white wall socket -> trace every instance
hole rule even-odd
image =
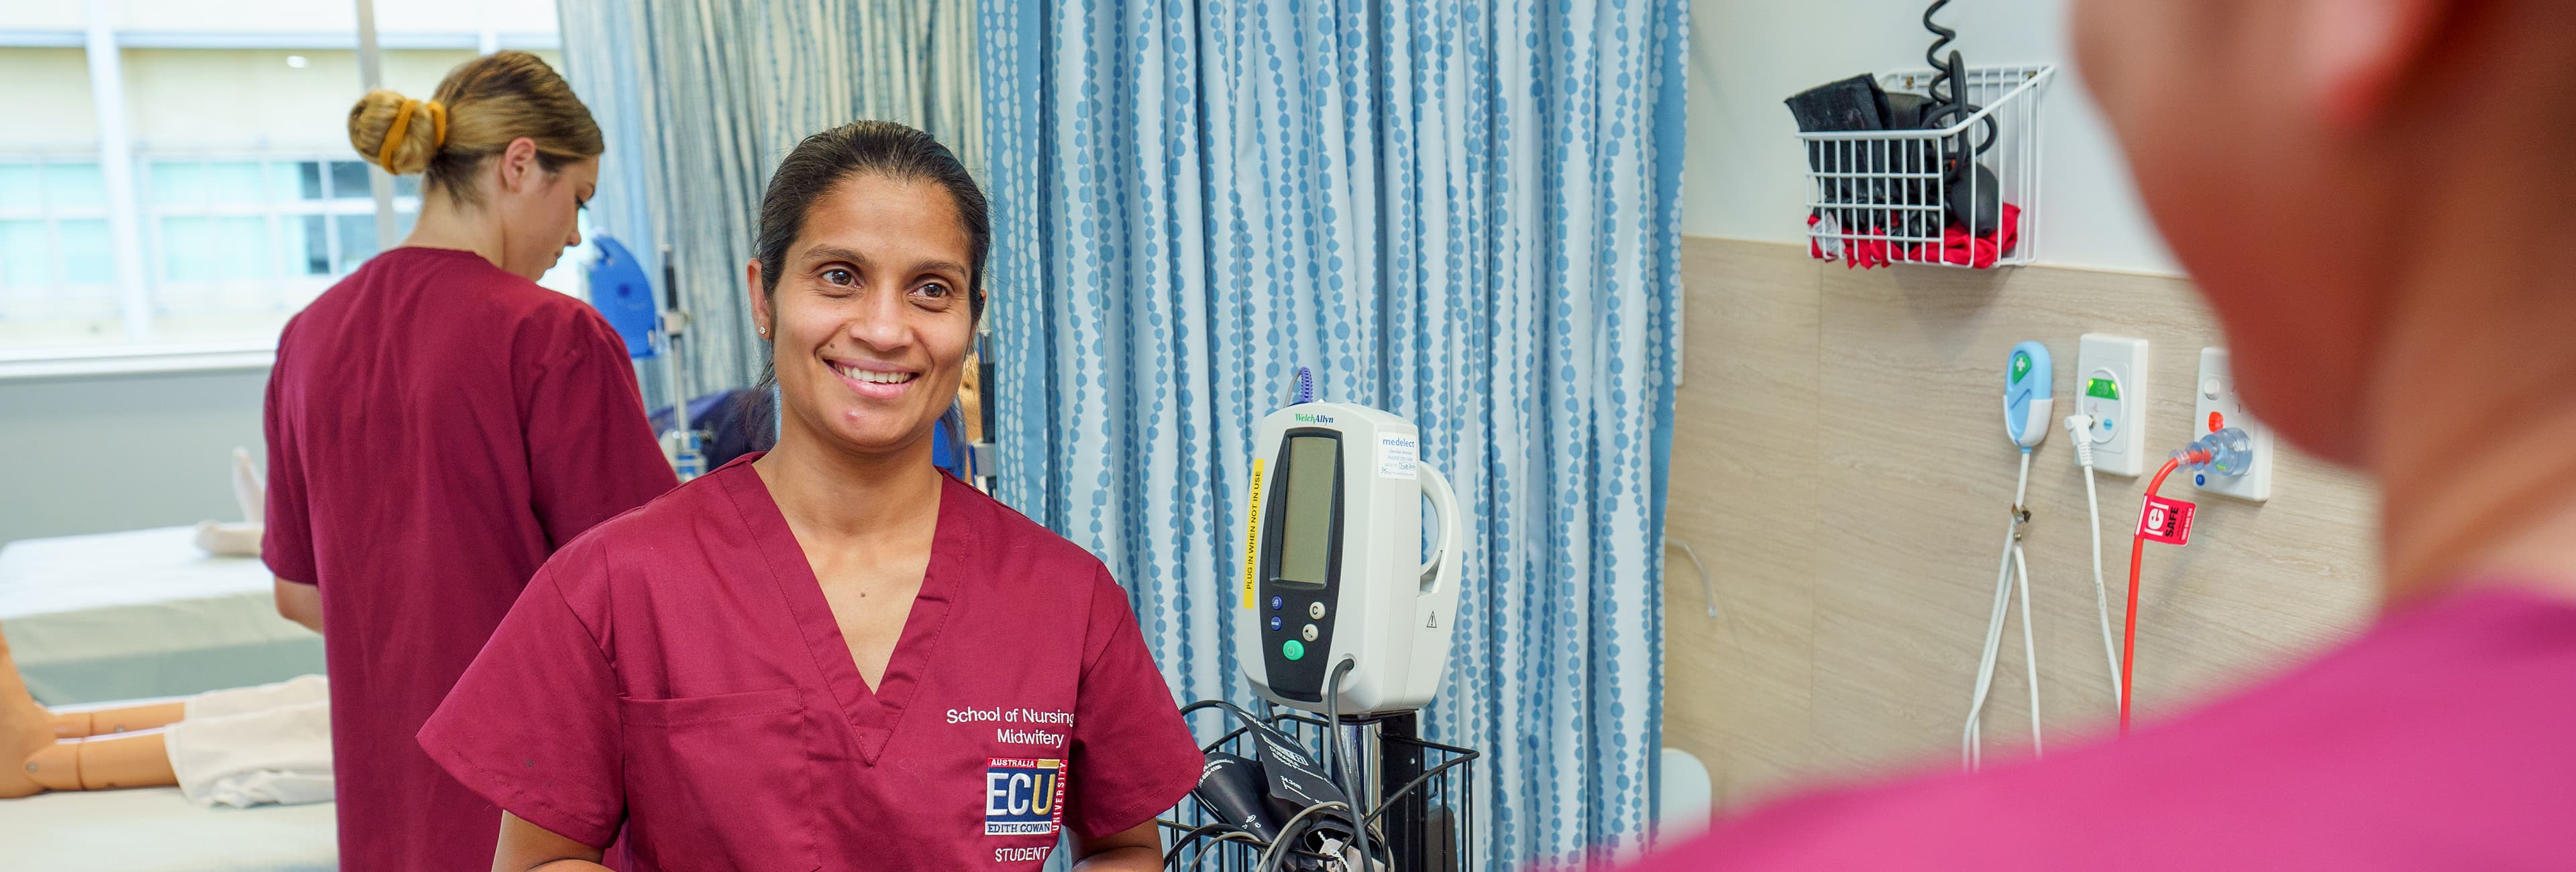
[[[2094,419],[2089,432],[2097,472],[2134,477],[2143,473],[2145,419],[2149,345],[2146,339],[2088,333],[2081,336],[2073,389],[2077,411]]]
[[[2225,426],[2245,430],[2252,444],[2253,458],[2249,471],[2241,476],[2225,476],[2205,472],[2191,473],[2192,483],[2201,490],[2262,503],[2269,498],[2276,450],[2273,432],[2248,413],[2233,379],[2227,349],[2212,347],[2201,350],[2198,380],[2194,387],[2195,410],[2188,437],[2194,441]]]

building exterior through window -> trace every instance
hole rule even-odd
[[[278,0],[212,4],[186,0],[69,0],[0,4],[0,88],[13,118],[0,128],[0,361],[269,349],[287,317],[380,250],[378,212],[368,167],[348,146],[345,118],[363,88],[354,0]],[[373,0],[384,86],[426,100],[449,69],[484,52],[530,49],[561,69],[552,0]],[[421,207],[417,176],[394,180],[392,239],[407,234]],[[583,252],[569,252],[544,284],[579,295]]]

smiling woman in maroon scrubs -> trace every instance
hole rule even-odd
[[[623,827],[628,869],[1037,869],[1067,832],[1080,868],[1150,870],[1160,864],[1152,819],[1195,786],[1202,760],[1143,641],[1125,595],[1096,558],[932,466],[931,428],[955,395],[983,300],[978,283],[990,236],[985,199],[953,155],[922,132],[887,122],[860,122],[810,137],[783,161],[764,196],[757,260],[748,267],[754,321],[770,347],[784,412],[776,448],[732,463],[578,539],[549,561],[420,736],[421,745],[457,778],[503,807],[496,870],[592,868]]]

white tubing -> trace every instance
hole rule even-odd
[[[2013,507],[1999,559],[1998,579],[1970,708],[1962,734],[1962,767],[1973,772],[1982,765],[1980,718],[1991,689],[2005,622],[2010,612],[2014,587],[2014,560],[2020,523],[2019,510],[2026,500],[2032,454],[2026,449],[2022,454]],[[2023,623],[2027,642],[2031,630],[2025,590]],[[2023,586],[2027,585],[2025,568]]]
[[[2114,694],[2115,708],[2121,702],[2124,693],[2120,683],[2119,647],[2113,632],[2107,605],[2108,596],[2103,567],[2101,513],[2093,466],[2087,464],[2084,469],[2090,515],[2089,530],[2091,534],[2093,581],[2096,589],[2097,611],[2107,661],[2109,681]]]
[[[2030,581],[2024,549],[2017,542],[2011,550],[2019,576],[2018,586],[2022,615],[2022,627],[2025,644],[2025,661],[2030,700],[2031,735],[2035,757],[2042,755],[2040,706],[2035,644],[2030,611]]]
[[[2008,527],[2006,543],[2000,559],[1996,595],[1980,658],[1979,670],[1962,736],[1962,767],[1974,772],[1981,764],[1981,735],[1980,718],[1990,690],[2004,622],[2009,612],[2011,584],[2011,532]]]

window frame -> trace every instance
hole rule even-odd
[[[191,314],[230,314],[257,311],[260,302],[174,307],[174,303],[217,300],[242,292],[270,291],[268,305],[295,309],[354,270],[364,259],[352,259],[339,218],[362,215],[372,219],[379,213],[370,188],[360,188],[354,197],[339,191],[333,173],[334,164],[363,163],[354,156],[298,150],[268,152],[244,150],[137,150],[134,172],[142,261],[147,265],[146,280],[152,319]],[[169,253],[162,223],[170,218],[243,218],[263,218],[269,246],[266,261],[274,276],[249,280],[172,281],[165,267]],[[202,204],[169,204],[156,200],[154,190],[156,170],[165,165],[207,165],[257,163],[264,197],[260,202],[210,202]],[[320,276],[283,269],[288,263],[286,224],[316,215],[322,218],[328,272]],[[276,179],[279,166],[319,163],[321,199],[280,199],[275,193],[298,179]],[[392,209],[396,217],[417,216],[421,199],[416,194],[395,196]]]
[[[38,204],[32,209],[0,206],[0,221],[35,221],[43,223],[48,254],[47,272],[51,282],[43,290],[48,293],[62,293],[84,289],[103,288],[109,292],[117,310],[113,315],[121,318],[121,290],[112,282],[105,285],[74,284],[68,280],[71,273],[65,253],[61,223],[65,221],[112,221],[115,208],[112,201],[96,207],[58,207],[53,201],[45,170],[48,165],[80,164],[97,169],[100,162],[95,154],[76,157],[59,151],[40,150],[23,152],[0,152],[0,165],[24,164],[35,168]],[[5,289],[0,294],[16,294],[16,289]]]
[[[83,31],[0,30],[0,48],[78,48],[119,53],[118,63],[88,65],[101,138],[94,149],[77,153],[43,146],[0,154],[0,162],[37,164],[41,186],[46,163],[87,163],[113,177],[105,207],[57,212],[49,208],[0,210],[0,219],[43,219],[51,260],[46,266],[54,283],[41,294],[94,286],[64,284],[71,273],[62,244],[61,221],[106,219],[110,225],[112,256],[120,261],[113,306],[123,330],[121,342],[0,348],[0,379],[264,367],[273,361],[276,336],[253,342],[177,342],[155,337],[151,324],[171,315],[167,288],[189,286],[166,280],[161,217],[181,215],[257,214],[268,219],[272,280],[260,282],[291,310],[300,310],[298,283],[317,280],[323,290],[347,274],[346,241],[338,220],[342,215],[373,214],[379,226],[378,253],[400,237],[384,227],[387,218],[418,214],[419,196],[396,194],[392,178],[371,167],[368,199],[331,198],[305,203],[271,199],[265,209],[174,209],[151,202],[149,172],[153,161],[248,159],[261,161],[264,182],[274,163],[322,160],[328,186],[329,164],[350,156],[283,152],[151,150],[134,141],[108,142],[125,130],[121,50],[131,48],[276,49],[353,47],[358,53],[362,87],[373,86],[381,49],[471,48],[485,55],[504,48],[560,49],[556,33],[501,33],[487,24],[475,35],[396,33],[381,41],[374,25],[374,0],[355,0],[359,21],[355,33],[275,33],[241,34],[162,32],[120,28],[94,3]],[[333,273],[325,278],[286,274],[284,221],[322,214]],[[210,314],[248,311],[228,307],[198,310]]]

